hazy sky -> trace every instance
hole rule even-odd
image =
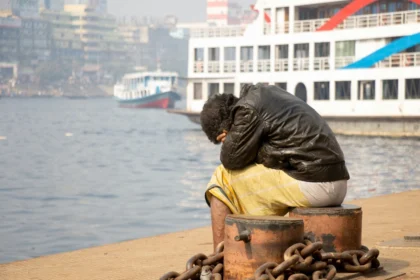
[[[177,16],[180,22],[204,21],[206,18],[206,6],[207,0],[108,0],[108,12],[117,16],[142,16],[149,15],[155,17],[163,17],[169,14],[173,14]],[[248,6],[257,1],[255,0],[238,0],[235,2]]]

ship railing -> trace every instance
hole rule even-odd
[[[305,71],[309,70],[309,58],[294,58],[293,63],[294,64],[293,67],[294,71]]]
[[[295,33],[308,32],[313,32],[323,25],[328,21],[328,18],[323,18],[325,19],[307,20],[303,20],[295,21],[294,24],[294,31]]]
[[[267,59],[263,60],[258,60],[257,64],[258,72],[270,72],[271,70],[271,63],[270,59]]]
[[[253,61],[251,60],[247,60],[249,61],[241,61],[240,64],[240,71],[243,72],[253,72]]]
[[[366,28],[371,27],[384,26],[405,24],[416,23],[420,22],[420,10],[411,10],[409,11],[397,12],[385,13],[381,13],[370,15],[366,15],[354,16],[350,17],[337,27],[339,29]]]
[[[275,33],[276,34],[290,33],[289,32],[289,23],[287,22],[283,22],[285,23],[275,23],[274,27]],[[264,34],[267,35],[271,34],[271,31],[272,27],[271,23],[264,23]]]
[[[218,61],[208,61],[208,72],[211,73],[219,73],[220,71],[220,62]]]
[[[246,27],[241,25],[236,26],[214,27],[193,28],[190,32],[190,36],[193,38],[197,38],[218,37],[238,37],[243,35]]]
[[[198,62],[194,62],[194,73],[203,73],[204,71],[204,65],[202,61],[196,61]]]
[[[285,22],[283,23],[276,23],[275,26],[275,33],[278,34],[289,33],[289,22]]]
[[[335,60],[335,68],[338,69],[346,66],[354,62],[355,61],[355,57],[353,56],[345,56],[341,57],[336,57]]]
[[[317,57],[315,58],[314,59],[314,70],[329,70],[330,68],[330,58],[328,57]]]
[[[336,27],[336,29],[344,29],[365,28],[382,26],[397,25],[415,23],[420,23],[420,10],[410,10],[408,11],[395,12],[385,13],[380,13],[368,15],[364,15],[352,16],[349,17]],[[313,32],[323,25],[330,19],[325,18],[323,19],[307,20],[303,20],[295,21],[294,26],[294,33],[309,32]]]
[[[275,71],[278,72],[283,72],[288,71],[289,67],[288,68],[289,63],[288,58],[284,58],[282,59],[276,59],[275,62]]]
[[[224,72],[227,73],[231,73],[236,72],[236,62],[234,61],[224,61]]]
[[[271,23],[264,23],[264,29],[263,27],[264,33],[264,35],[271,34]]]
[[[401,53],[390,56],[379,62],[375,64],[376,69],[377,68],[383,68],[404,67],[420,67],[420,52],[417,52],[413,53]]]

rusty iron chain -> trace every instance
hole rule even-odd
[[[169,272],[160,277],[159,280],[223,280],[223,271],[224,249],[224,242],[221,242],[216,248],[214,253],[207,256],[203,254],[197,254],[193,256],[187,261],[186,265],[186,269],[183,273],[179,273],[174,271]]]
[[[364,246],[359,250],[351,250],[340,253],[323,252],[323,242],[312,242],[306,238],[303,243],[298,243],[291,246],[284,253],[284,261],[278,264],[274,262],[269,262],[262,265],[254,272],[254,280],[333,280],[336,275],[337,271],[350,272],[365,272],[373,268],[377,268],[381,265],[378,259],[379,253],[378,249],[369,249]],[[185,272],[181,273],[172,271],[163,275],[159,280],[223,280],[224,242],[221,242],[216,248],[214,253],[210,255],[198,254],[193,256],[187,261]]]
[[[349,272],[365,272],[372,268],[377,268],[381,265],[378,260],[379,250],[375,249],[370,250],[364,246],[359,250],[352,250],[339,253],[327,253],[323,251],[323,246],[322,242],[312,242],[306,238],[303,243],[298,243],[291,246],[284,252],[284,260],[280,265],[272,262],[264,264],[257,269],[254,275],[255,280],[321,280],[333,280],[338,271]]]

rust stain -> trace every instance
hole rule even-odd
[[[225,234],[224,267],[225,279],[242,279],[253,278],[256,269],[266,262],[272,262],[281,263],[283,260],[283,255],[286,249],[293,244],[303,241],[304,228],[302,219],[269,216],[271,217],[233,215],[229,215],[225,221]],[[245,231],[251,232],[249,239],[236,241],[235,238]]]

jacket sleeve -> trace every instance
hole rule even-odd
[[[225,139],[221,149],[220,159],[224,167],[231,170],[243,169],[250,164],[256,161],[256,159],[262,138],[264,129],[263,123],[255,109],[248,107],[238,107],[234,113],[234,119],[233,124]]]

